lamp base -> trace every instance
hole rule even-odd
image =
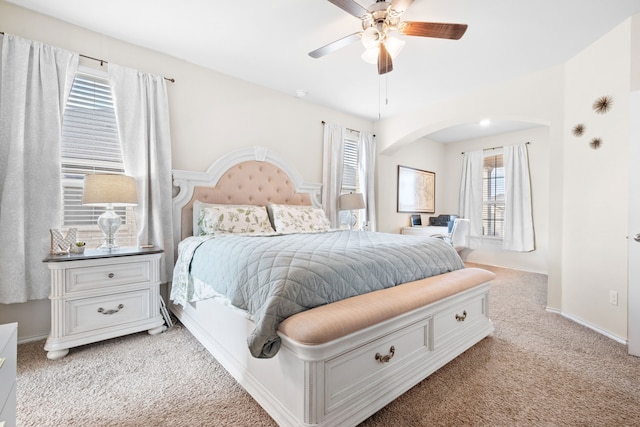
[[[114,211],[112,206],[108,206],[106,210],[98,219],[98,225],[105,237],[105,241],[97,248],[100,250],[105,250],[110,251],[118,248],[118,246],[115,242],[115,235],[121,224],[121,217]]]
[[[347,221],[348,229],[350,230],[354,230],[354,228],[357,222],[357,215],[355,215],[353,211],[349,211],[351,212],[347,215]]]

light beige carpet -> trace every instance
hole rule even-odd
[[[560,316],[546,312],[546,276],[486,266],[498,275],[491,289],[490,313],[496,329],[494,333],[365,421],[364,426],[640,426],[640,359],[628,356],[626,347]],[[274,422],[185,329],[179,325],[157,337],[142,333],[72,349],[67,357],[58,361],[47,361],[42,341],[20,345],[18,349],[18,426],[275,426]]]

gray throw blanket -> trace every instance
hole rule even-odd
[[[181,245],[179,257],[190,259],[179,259],[175,271],[171,299],[180,304],[219,294],[227,298],[233,306],[243,309],[250,313],[256,326],[248,341],[250,352],[254,357],[269,358],[276,354],[280,346],[277,329],[281,321],[298,312],[361,294],[464,268],[463,262],[451,245],[439,239],[372,232],[332,231],[321,233],[256,236],[228,235],[210,238],[191,238],[190,250],[184,250],[185,240]],[[194,290],[194,282],[201,286],[204,282],[213,288],[210,293],[205,289]],[[181,262],[184,270],[191,269],[188,280],[179,271]]]

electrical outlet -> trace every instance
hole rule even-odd
[[[618,295],[617,291],[613,290],[610,290],[609,300],[610,304],[614,305],[618,305]]]

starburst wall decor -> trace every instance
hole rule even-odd
[[[574,136],[579,137],[583,135],[585,128],[586,127],[582,124],[577,124],[572,128],[572,132]]]
[[[592,106],[593,110],[598,114],[606,114],[610,109],[612,105],[613,101],[612,97],[610,96],[601,96],[601,97],[595,100]]]
[[[602,141],[601,138],[597,137],[593,137],[589,143],[589,145],[594,149],[598,149],[602,145]]]

